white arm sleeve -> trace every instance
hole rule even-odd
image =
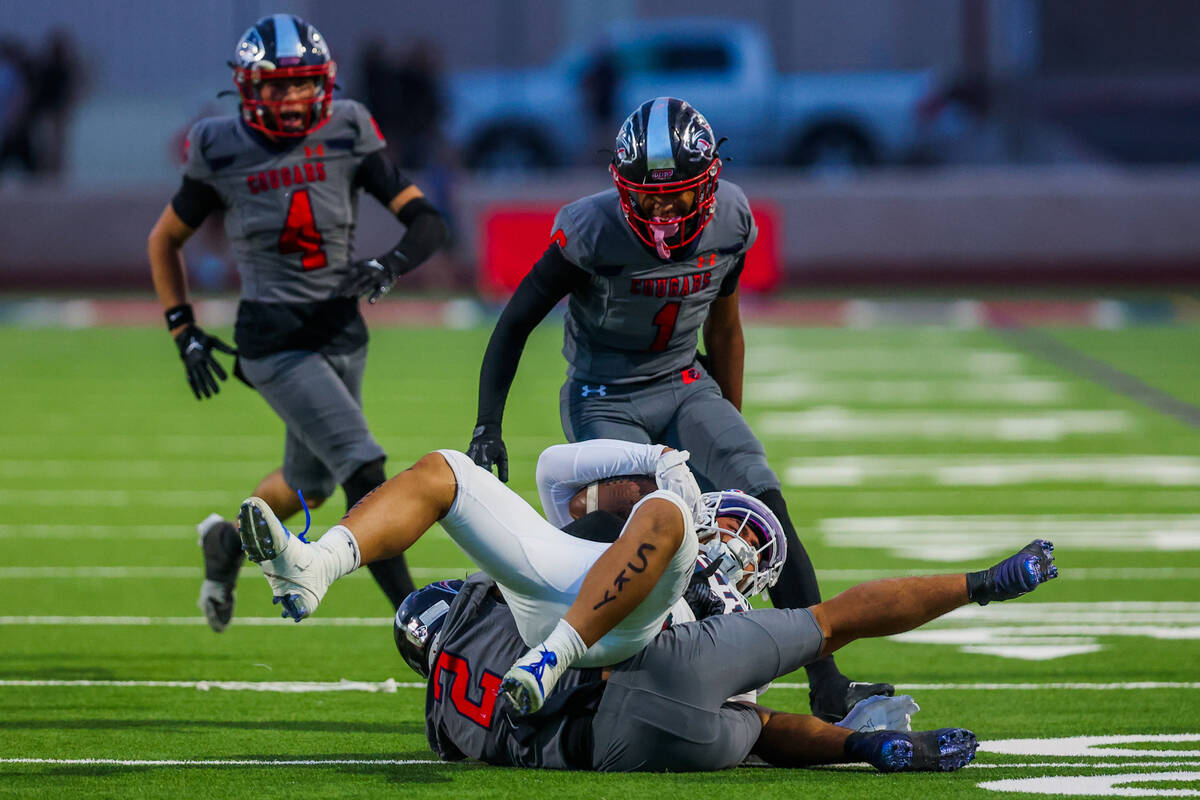
[[[624,475],[655,475],[657,461],[664,449],[665,445],[648,445],[608,439],[597,439],[571,444],[556,445],[546,449],[539,458],[536,473],[537,486],[544,513],[548,521],[560,529],[572,521],[568,508],[570,500],[580,488],[602,479]]]

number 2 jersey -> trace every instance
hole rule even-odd
[[[249,128],[236,116],[201,119],[189,132],[183,185],[171,203],[180,220],[195,229],[211,211],[224,210],[224,226],[241,280],[242,296],[235,339],[244,356],[252,358],[287,349],[347,352],[366,343],[366,332],[357,308],[357,298],[336,297],[335,292],[351,264],[359,189],[366,189],[385,206],[410,183],[382,153],[386,144],[367,108],[352,100],[333,101],[329,121],[304,137],[273,140]]]

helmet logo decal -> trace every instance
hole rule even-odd
[[[687,157],[689,161],[696,162],[707,161],[711,159],[714,148],[713,135],[710,127],[704,117],[697,112],[688,121],[680,137],[680,149]]]
[[[618,167],[630,166],[636,161],[638,152],[637,139],[634,129],[634,121],[632,116],[625,121],[618,133],[615,145],[614,159]]]
[[[251,28],[239,44],[237,51],[237,58],[239,65],[248,66],[260,62],[265,56],[265,49],[260,34],[255,28]]]
[[[674,173],[674,168],[670,169],[658,169],[650,170],[650,175],[652,179],[659,181],[664,181],[670,179]]]
[[[669,114],[670,97],[660,97],[653,100],[646,123],[646,165],[653,178],[654,171],[669,171],[672,175],[676,165],[673,153],[672,133]]]

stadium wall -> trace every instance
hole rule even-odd
[[[1193,286],[1200,283],[1200,227],[1194,220],[1200,201],[1200,170],[1104,171],[1090,170],[987,170],[928,173],[886,173],[850,180],[817,180],[766,172],[744,173],[736,176],[753,203],[769,203],[776,217],[780,288],[960,287],[977,286]],[[150,289],[144,240],[174,188],[113,193],[10,185],[0,198],[0,289],[45,291],[88,289]],[[457,244],[441,269],[417,272],[418,283],[454,290],[472,290],[484,248],[481,232],[485,218],[495,210],[521,208],[550,213],[560,204],[607,187],[603,173],[581,172],[535,179],[459,180],[441,203],[451,211]],[[362,205],[357,251],[369,254],[395,243],[397,228],[386,212],[367,200]],[[199,235],[190,244],[193,265],[199,263],[194,252],[205,248],[220,253],[219,237]],[[228,274],[199,281],[210,289],[228,288]]]

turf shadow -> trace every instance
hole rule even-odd
[[[179,733],[198,728],[222,730],[235,729],[258,731],[262,730],[296,732],[311,732],[352,734],[423,735],[425,731],[424,722],[375,723],[320,720],[289,720],[249,721],[174,719],[25,719],[5,720],[2,727],[7,730],[126,730],[130,729],[153,730],[157,729]]]

